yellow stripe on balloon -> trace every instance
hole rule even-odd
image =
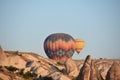
[[[84,40],[80,39],[75,39],[75,49],[78,54],[80,53],[80,52],[84,47]]]

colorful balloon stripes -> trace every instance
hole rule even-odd
[[[50,59],[59,60],[65,60],[73,56],[75,49],[78,54],[82,49],[84,46],[84,41],[79,39],[76,39],[76,40],[71,36],[69,34],[63,33],[55,33],[50,35],[45,39],[44,44],[44,48],[45,52]]]
[[[75,51],[79,54],[82,49],[84,48],[84,40],[80,39],[75,39]]]

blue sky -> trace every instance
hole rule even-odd
[[[68,0],[0,0],[0,45],[6,50],[15,50],[27,52],[34,52],[39,54],[45,57],[47,57],[44,51],[43,46],[44,41],[46,37],[52,33],[54,33],[61,32],[70,34],[73,38],[81,38],[85,40],[85,47],[81,52],[79,55],[75,53],[74,52],[73,58],[76,59],[84,59],[88,54],[92,56],[94,58],[105,58],[120,59],[120,7],[120,0]]]

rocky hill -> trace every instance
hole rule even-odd
[[[0,46],[0,80],[120,80],[120,60],[104,59],[92,59],[90,55],[87,56],[85,60],[74,60],[71,58],[64,62],[57,61],[46,58],[43,57],[37,54],[31,52],[27,52],[11,51],[4,51]]]

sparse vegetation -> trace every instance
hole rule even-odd
[[[24,69],[20,69],[18,73],[15,73],[18,75],[22,77],[26,80],[27,78],[27,80],[31,80],[32,78],[32,80],[37,78],[38,75],[36,73],[32,73],[29,71],[25,73],[24,74]]]
[[[19,72],[15,73],[18,75],[23,75],[24,73],[23,74],[24,69],[20,69]]]
[[[1,66],[0,66],[1,69],[3,67]]]
[[[11,66],[5,66],[6,69],[10,71],[15,72],[16,70],[20,70],[18,68]]]
[[[57,64],[63,66],[65,64],[61,62],[57,62]]]
[[[46,77],[43,77],[39,80],[55,80],[51,77],[45,76]]]
[[[77,80],[77,78],[75,77],[71,80]]]
[[[24,74],[23,73],[23,78],[27,79],[32,78],[36,78],[37,76],[37,74],[33,73],[32,73],[29,71],[27,72]]]

